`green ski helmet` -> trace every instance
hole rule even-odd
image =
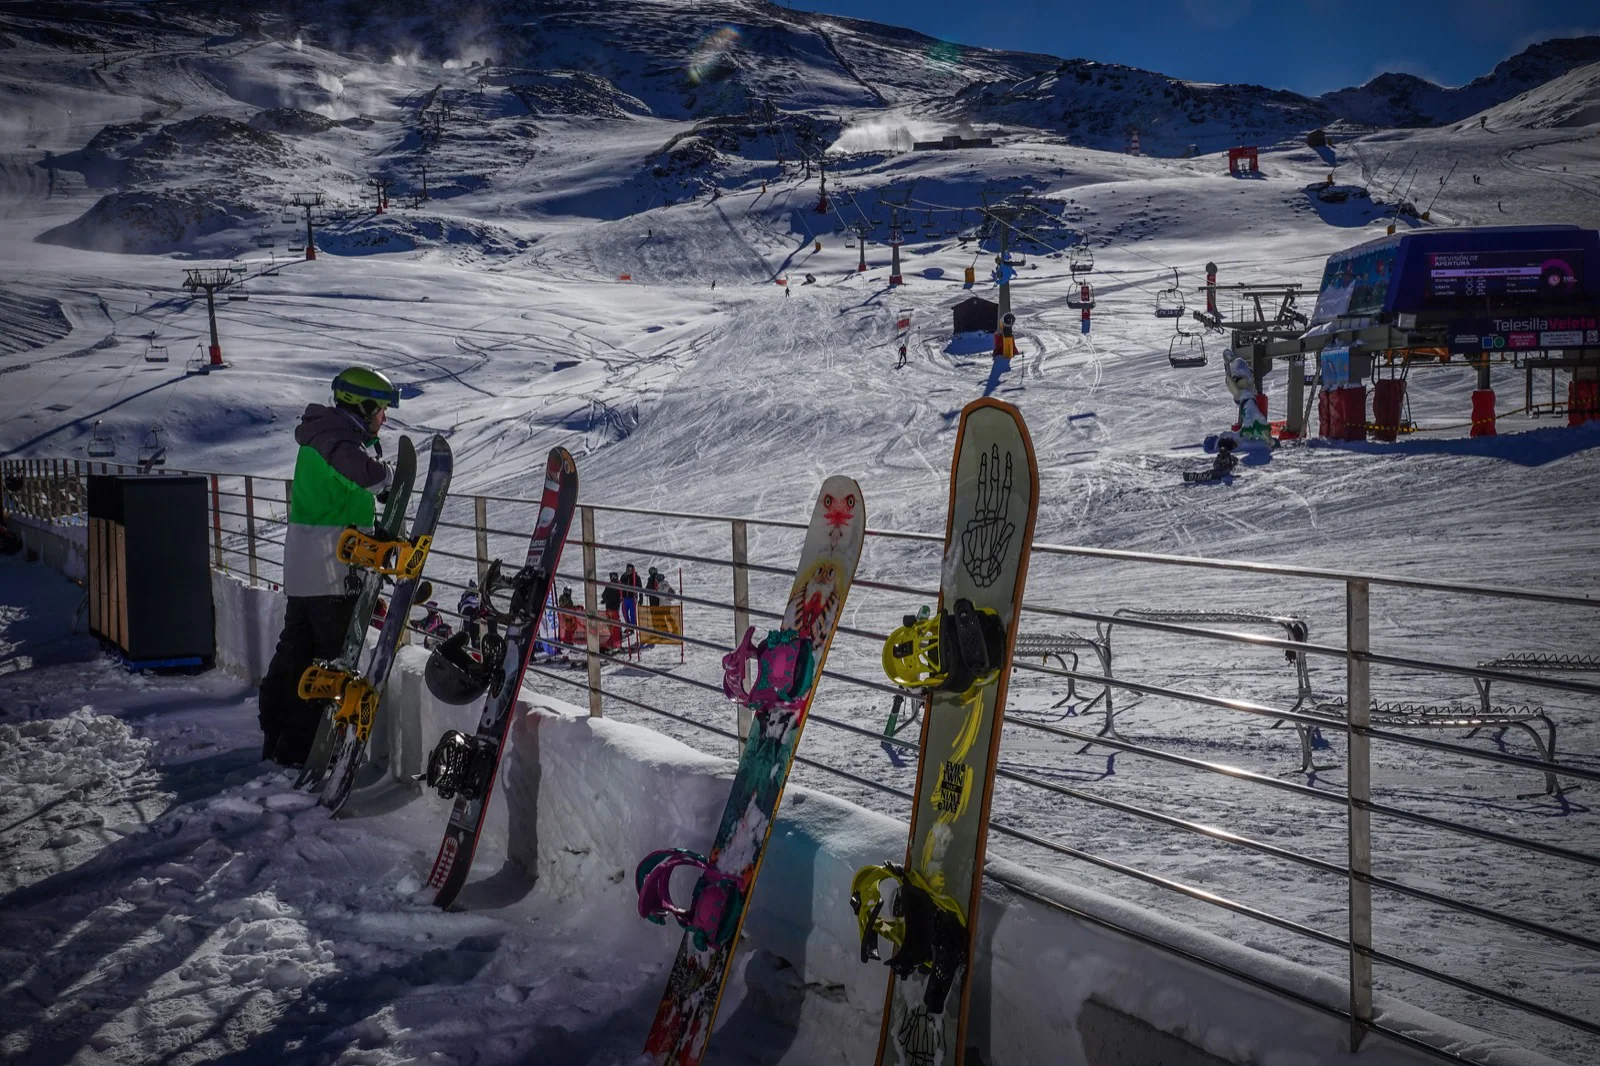
[[[333,381],[333,396],[336,403],[353,407],[369,415],[378,407],[398,406],[400,399],[399,391],[389,378],[380,372],[364,367],[351,367],[340,373]]]

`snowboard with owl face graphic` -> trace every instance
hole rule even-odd
[[[865,508],[859,487],[852,479],[835,476],[825,480],[812,513],[795,578],[785,607],[782,626],[809,642],[817,664],[811,687],[798,706],[774,706],[755,715],[708,861],[712,869],[734,878],[740,888],[729,896],[740,909],[739,926],[747,913],[764,851],[831,641],[853,579],[865,531]],[[692,1066],[702,1062],[738,940],[737,931],[724,943],[697,949],[692,934],[685,934],[646,1045],[646,1054],[652,1063]]]

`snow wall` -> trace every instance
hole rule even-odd
[[[1335,1019],[1099,924],[1108,922],[1334,1006],[1345,1006],[1346,987],[1341,979],[1176,923],[1102,893],[1000,860],[991,860],[986,885],[973,978],[970,1040],[987,1066],[1038,1063],[1043,1055],[1061,1066],[1260,1066],[1434,1064],[1439,1059],[1371,1035],[1357,1056],[1347,1052],[1348,1031]],[[682,934],[638,919],[632,869],[645,853],[669,845],[707,851],[734,771],[733,760],[714,757],[638,725],[588,717],[581,708],[525,688],[503,765],[485,841],[536,878],[534,890],[553,901],[609,912],[670,960]],[[859,962],[857,926],[848,902],[850,879],[859,866],[904,855],[906,824],[824,793],[797,786],[787,789],[744,931],[747,938],[721,1011],[753,1009],[797,1029],[783,1063],[870,1062],[877,1038],[887,972],[881,964]],[[440,704],[423,685],[424,650],[403,647],[388,685],[372,750],[396,778],[422,771],[432,742],[447,728],[474,729],[476,710]],[[285,608],[281,593],[215,573],[218,666],[255,681],[270,658]],[[1387,1026],[1502,1066],[1558,1066],[1553,1061],[1493,1036],[1380,997],[1379,1017]],[[688,874],[674,891],[688,899]]]
[[[12,513],[7,509],[6,524],[22,541],[30,559],[36,559],[72,580],[81,584],[87,582],[87,525],[73,525],[42,522],[27,516]]]

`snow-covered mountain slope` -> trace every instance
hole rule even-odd
[[[1600,153],[1586,67],[1499,105],[1505,116],[1419,129],[1346,130],[1322,150],[1277,142],[1326,117],[1321,104],[1238,87],[1198,87],[1106,68],[939,47],[911,33],[751,4],[475,5],[482,16],[427,22],[436,6],[267,4],[37,4],[0,11],[0,454],[83,459],[98,436],[128,462],[158,433],[173,467],[248,471],[275,482],[293,470],[292,424],[345,365],[372,364],[402,385],[390,432],[449,436],[459,491],[522,496],[551,445],[577,453],[585,501],[788,518],[804,512],[822,474],[857,476],[877,527],[938,530],[956,410],[983,393],[1016,401],[1029,422],[1041,463],[1040,539],[1594,590],[1595,527],[1580,503],[1600,492],[1599,436],[1524,413],[1523,375],[1496,368],[1501,437],[1469,439],[1470,367],[1412,367],[1406,395],[1418,431],[1394,446],[1287,445],[1227,486],[1184,487],[1180,473],[1208,463],[1198,443],[1236,418],[1209,335],[1207,368],[1172,368],[1173,325],[1154,316],[1157,294],[1176,280],[1193,304],[1208,259],[1223,281],[1318,284],[1326,255],[1385,232],[1403,196],[1441,225],[1600,221]],[[1309,614],[1316,634],[1338,633],[1340,597],[1036,563],[1029,596],[1095,606],[1254,602]],[[1019,739],[1007,761],[1230,824],[1264,825],[1339,859],[1326,822],[1175,785],[1170,777]],[[1460,607],[1384,599],[1373,615],[1383,638],[1475,661],[1517,641],[1561,651],[1593,647],[1592,621],[1525,610],[1463,626]],[[1341,892],[1151,833],[1130,856],[1176,878],[1341,928]],[[1033,191],[1012,246],[1027,258],[1012,289],[1021,353],[1009,366],[990,361],[986,337],[951,336],[951,305],[972,294],[989,297],[994,241],[975,235],[982,197]],[[1439,773],[1422,784],[1397,762],[1385,786],[1436,815],[1525,820],[1564,845],[1594,850],[1590,812]],[[1278,774],[1293,738],[1189,710],[1144,706],[1126,721],[1139,737]],[[1494,965],[1554,1003],[1582,995],[1583,970],[1430,918],[1431,948],[1469,974]],[[180,288],[186,267],[243,265],[248,301],[218,300],[224,372],[183,373],[207,335],[205,304]],[[1008,793],[1006,815],[1126,859],[1127,825]],[[605,515],[602,535],[691,555],[725,555],[726,531]],[[965,99],[986,99],[1003,127],[989,150],[901,152],[904,133],[953,129]],[[1151,667],[1214,691],[1279,696],[1271,682],[1181,648],[1158,648]],[[389,843],[306,826],[313,853],[372,846],[333,891],[341,905],[362,877],[389,878]],[[1134,887],[1127,898],[1321,966],[1273,934]],[[815,754],[867,778],[903,784],[879,748],[814,734]],[[1063,248],[1080,239],[1095,251],[1093,329],[1083,334]],[[607,683],[710,721],[727,708],[640,675]],[[1230,179],[1223,156],[1164,157],[1246,138],[1265,141],[1259,180]],[[1117,110],[1148,98],[1159,157],[1122,155]],[[1470,871],[1474,900],[1525,901],[1523,871],[1488,861]],[[278,952],[243,943],[269,972],[337,966],[308,934]],[[1596,714],[1577,698],[1558,703],[1564,750],[1592,758]],[[323,195],[315,262],[289,250],[304,224],[284,219],[294,193]],[[888,287],[888,207],[913,181],[900,287]],[[1330,173],[1371,190],[1359,209],[1334,211],[1306,194]],[[865,729],[882,729],[882,699],[844,690],[829,709]],[[908,605],[864,589],[852,599],[853,626],[891,623]],[[1595,1051],[1540,1024],[1525,1039],[1580,1063]],[[1079,99],[1095,125],[1063,145],[1057,103]],[[914,586],[934,565],[884,553],[871,564]],[[1391,991],[1444,1009],[1451,995],[1391,974]],[[863,642],[835,649],[839,667],[867,677],[876,669]],[[1062,693],[1017,685],[1017,713],[1042,714]],[[1399,860],[1425,877],[1436,841],[1408,839]],[[913,315],[906,367],[895,370],[894,323],[903,308]],[[269,812],[281,787],[260,783],[231,792]],[[715,683],[715,657],[692,648],[684,673]],[[751,537],[763,564],[787,562],[776,533]],[[1585,889],[1552,881],[1549,919]],[[388,212],[374,213],[372,176],[392,179]],[[1272,418],[1283,414],[1282,371],[1266,380]],[[439,556],[438,577],[463,580],[470,564]],[[279,928],[245,914],[231,940]],[[812,146],[827,146],[827,213]],[[867,228],[866,271],[847,231]],[[268,834],[242,846],[256,856],[281,839]],[[727,579],[688,567],[697,588]],[[500,529],[526,517],[495,504]],[[1386,677],[1386,696],[1420,694]]]
[[[1600,63],[1594,63],[1579,68],[1529,90],[1510,100],[1487,110],[1482,116],[1487,126],[1497,129],[1516,127],[1527,129],[1573,129],[1584,135],[1585,129],[1600,125]]]
[[[1155,155],[1182,156],[1191,144],[1207,154],[1240,143],[1272,143],[1330,123],[1336,117],[1319,103],[1295,93],[1249,85],[1224,85],[1189,82],[1118,64],[1103,64],[1081,59],[1064,61],[1053,69],[1018,82],[996,82],[970,86],[960,92],[942,111],[956,118],[1060,131],[1074,143],[1113,152],[1128,146],[1130,130],[1137,129],[1142,150]]]
[[[1382,73],[1363,85],[1325,93],[1320,100],[1340,118],[1362,125],[1380,127],[1444,126],[1503,103],[1579,68],[1600,61],[1600,36],[1551,39],[1534,45],[1498,64],[1493,71],[1459,87],[1443,87],[1412,74]]]

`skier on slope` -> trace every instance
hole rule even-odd
[[[620,620],[622,597],[618,572],[609,572],[609,580],[601,595],[602,615],[608,622],[615,623]],[[620,628],[613,623],[602,628],[602,650],[613,650],[621,645]]]
[[[370,530],[374,526],[377,499],[389,489],[393,470],[382,461],[378,435],[389,407],[399,403],[399,391],[385,375],[361,366],[342,371],[333,381],[333,405],[309,404],[294,434],[298,447],[284,551],[284,590],[288,599],[285,620],[272,661],[259,686],[258,719],[264,735],[263,756],[287,767],[300,767],[308,757],[318,723],[320,705],[299,699],[297,688],[302,673],[315,659],[332,659],[340,653],[355,605],[354,576],[336,559],[335,550],[341,531],[352,525]]]
[[[619,582],[627,588],[622,589],[621,612],[622,620],[629,626],[637,626],[637,606],[642,582],[633,563],[628,563]]]

